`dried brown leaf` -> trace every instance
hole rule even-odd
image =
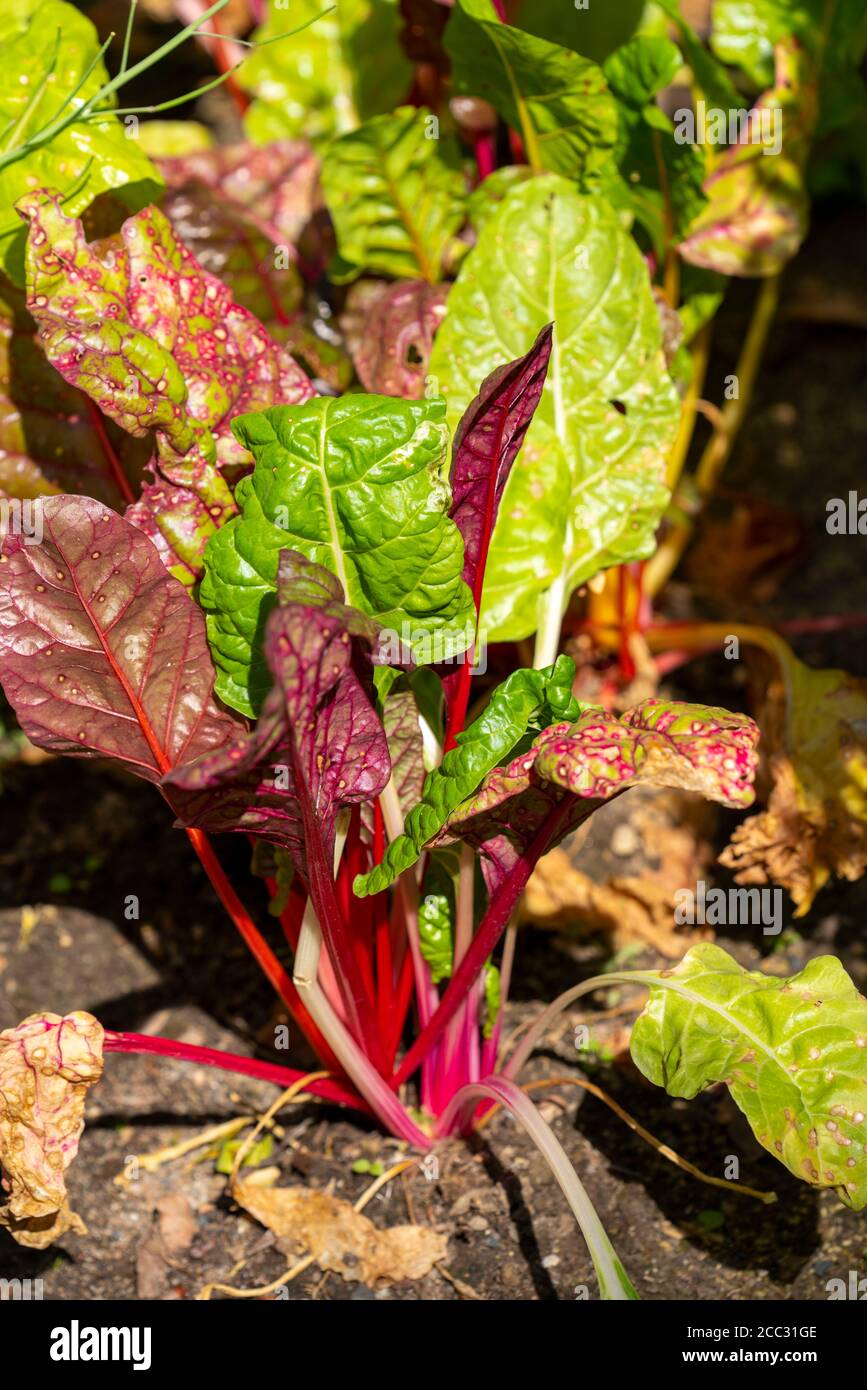
[[[0,1209],[0,1222],[19,1244],[38,1249],[45,1248],[69,1230],[85,1235],[85,1225],[69,1207],[63,1175],[75,1156],[84,1124],[84,1105],[87,1088],[99,1080],[102,1073],[103,1027],[91,1014],[75,1012],[63,1017],[50,1013],[33,1014],[11,1029],[0,1032],[0,1161],[3,1171],[2,1187],[9,1195],[8,1205]]]
[[[390,1282],[419,1279],[429,1273],[434,1264],[446,1257],[448,1239],[428,1228],[407,1224],[382,1231],[347,1202],[323,1192],[298,1186],[264,1189],[246,1181],[233,1186],[233,1197],[253,1216],[280,1237],[280,1247],[292,1260],[310,1252],[321,1269],[333,1271],[349,1281],[359,1281],[369,1286],[381,1279]]]
[[[769,771],[773,783],[767,809],[739,826],[719,861],[735,871],[739,884],[777,883],[789,891],[801,917],[808,911],[817,893],[833,874],[853,882],[867,869],[867,683],[839,670],[807,668],[780,643],[782,678],[770,685],[762,727],[769,755]]]

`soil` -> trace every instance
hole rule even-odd
[[[0,804],[0,1027],[9,1027],[34,1009],[89,1009],[108,1026],[266,1056],[280,1013],[154,789],[95,763],[47,760],[6,768]],[[731,1155],[740,1161],[740,1182],[778,1197],[771,1206],[735,1189],[707,1185],[662,1157],[599,1100],[562,1080],[535,1097],[573,1161],[640,1295],[646,1299],[826,1299],[828,1280],[867,1265],[864,1219],[794,1179],[759,1148],[725,1090],[717,1087],[688,1103],[671,1099],[642,1080],[627,1057],[630,996],[614,989],[561,1018],[524,1074],[527,1080],[590,1078],[680,1157],[719,1177]],[[153,1057],[112,1055],[90,1099],[80,1154],[69,1175],[70,1199],[90,1230],[42,1253],[23,1250],[0,1231],[0,1275],[42,1278],[45,1299],[193,1298],[210,1282],[253,1288],[277,1281],[289,1264],[268,1233],[233,1206],[207,1149],[147,1171],[134,1157],[190,1137],[212,1125],[268,1107],[276,1093],[266,1084]],[[867,363],[863,336],[867,287],[867,213],[826,207],[788,280],[755,401],[724,482],[731,493],[758,495],[796,521],[797,544],[783,580],[739,599],[675,582],[666,597],[671,612],[777,622],[864,609],[863,538],[827,535],[825,502],[859,486],[867,436]],[[411,1221],[432,1226],[448,1237],[448,1259],[422,1281],[371,1288],[310,1267],[282,1288],[288,1299],[565,1300],[597,1295],[587,1250],[548,1168],[511,1119],[500,1111],[477,1138],[444,1149],[437,1177],[416,1168],[385,1186],[366,1211],[380,1227]],[[281,1131],[268,1162],[281,1168],[281,1183],[306,1183],[355,1201],[372,1180],[352,1169],[359,1159],[391,1165],[399,1148],[363,1120],[317,1102],[301,1101],[280,1116]],[[861,989],[867,988],[864,881],[827,887],[808,916],[776,938],[720,940],[745,964],[788,973],[821,951],[838,953]],[[543,1002],[611,960],[611,944],[568,931],[558,934],[527,929],[520,936],[516,995],[508,1010],[509,1030],[534,1016]],[[691,663],[666,684],[670,693],[744,707],[744,665],[719,658]],[[754,288],[744,284],[721,313],[706,395],[715,399],[737,353]],[[865,646],[857,628],[796,638],[798,653],[813,665],[839,665],[867,677]],[[223,837],[220,854],[261,922],[268,922],[263,886],[246,875],[250,855],[240,838]],[[159,1240],[171,1196],[191,1220],[176,1249]],[[603,824],[577,861],[599,874],[612,867]],[[595,1054],[576,1054],[573,1029],[589,1025]],[[720,814],[713,843],[721,849],[735,819]],[[299,1050],[277,1060],[308,1068],[313,1060]],[[630,965],[659,965],[646,949],[630,956]],[[131,894],[139,898],[139,919],[124,916]],[[830,303],[840,311],[817,320],[815,306]]]

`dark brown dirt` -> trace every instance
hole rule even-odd
[[[50,761],[6,769],[0,804],[0,1028],[36,1009],[90,1008],[109,1027],[161,1033],[208,1045],[260,1052],[280,1014],[155,791],[95,764]],[[775,1205],[701,1183],[656,1154],[599,1101],[564,1083],[535,1096],[573,1161],[642,1297],[649,1299],[826,1299],[828,1279],[866,1271],[867,1237],[862,1218],[798,1183],[759,1148],[725,1092],[716,1089],[689,1103],[671,1100],[641,1080],[623,1052],[629,1012],[590,1024],[598,1060],[577,1065],[572,1029],[591,1014],[577,1010],[562,1019],[526,1077],[592,1077],[663,1142],[710,1173],[721,1175],[728,1155],[739,1158],[741,1182],[779,1194]],[[197,1162],[194,1154],[146,1173],[130,1159],[272,1102],[273,1087],[157,1058],[112,1056],[89,1104],[87,1128],[69,1182],[72,1201],[91,1232],[43,1253],[23,1251],[0,1232],[0,1277],[40,1276],[48,1299],[191,1298],[212,1280],[251,1288],[277,1279],[288,1265],[265,1231],[232,1207],[211,1157]],[[769,622],[866,610],[862,538],[827,536],[825,502],[860,485],[867,432],[864,328],[783,318],[775,330],[752,412],[725,482],[734,490],[759,494],[799,516],[807,544],[785,580],[760,611]],[[420,1170],[390,1183],[367,1210],[379,1226],[417,1220],[448,1234],[447,1269],[418,1283],[372,1289],[311,1268],[285,1287],[290,1299],[573,1299],[596,1287],[586,1249],[546,1165],[510,1119],[499,1113],[476,1141],[444,1150],[438,1178],[428,1181]],[[303,1182],[355,1200],[371,1180],[351,1170],[358,1158],[394,1162],[397,1145],[336,1110],[305,1101],[286,1114],[273,1156],[283,1183]],[[819,950],[839,953],[861,988],[867,987],[864,882],[826,888],[809,915],[781,940],[722,942],[746,963],[789,972]],[[820,287],[819,302],[848,290],[854,318],[867,301],[867,218],[863,213],[827,211],[791,277],[784,304],[798,303],[805,273]],[[558,991],[604,966],[607,944],[526,930],[521,939],[511,1026],[518,1026]],[[742,666],[719,658],[686,667],[671,687],[676,693],[739,707],[745,702]],[[154,1254],[155,1205],[171,1193],[186,1197],[196,1222],[191,1244],[167,1261]],[[857,629],[796,640],[804,659],[867,675],[864,636]],[[707,393],[715,398],[740,344],[752,289],[743,286],[722,315]],[[223,839],[220,852],[261,922],[267,922],[262,886],[245,876],[249,854],[241,839]],[[708,595],[702,601],[706,613],[752,620],[758,607]],[[604,824],[594,835],[598,870],[608,867]],[[140,921],[125,920],[124,903],[131,893],[140,898]],[[613,991],[593,1006],[610,1009],[629,1000]],[[723,845],[731,823],[720,815],[716,843]],[[674,608],[689,602],[685,588],[672,588]],[[300,1052],[278,1060],[308,1066],[312,1059]],[[647,952],[629,962],[658,964]]]

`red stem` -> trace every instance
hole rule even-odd
[[[108,436],[102,414],[92,399],[82,392],[94,431],[97,436],[109,466],[110,471],[124,501],[129,505],[135,502],[135,495],[118,456]]]
[[[463,1003],[489,956],[496,946],[509,921],[516,903],[538,861],[546,851],[574,809],[572,798],[567,796],[554,805],[526,851],[512,868],[497,891],[469,947],[457,968],[438,1007],[408,1052],[390,1082],[396,1088],[412,1074]]]
[[[104,1037],[104,1051],[109,1052],[159,1055],[257,1078],[285,1088],[304,1078],[305,1073],[278,1065],[219,1050],[188,1044],[164,1037],[125,1032],[106,1031]],[[357,1094],[339,1081],[326,1078],[311,1081],[307,1088],[311,1093],[368,1112],[368,1106]]]
[[[230,883],[207,836],[199,829],[187,828],[186,833],[200,861],[217,896],[271,984],[285,1005],[293,1014],[300,1001],[291,979],[288,974],[264,939]]]

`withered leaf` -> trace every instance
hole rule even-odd
[[[85,1235],[84,1222],[69,1208],[64,1175],[77,1152],[83,1126],[86,1089],[98,1081],[102,1073],[103,1027],[91,1014],[76,1011],[63,1017],[52,1013],[33,1013],[14,1028],[0,1032],[0,1161],[3,1171],[2,1187],[9,1195],[8,1204],[0,1209],[0,1222],[19,1244],[37,1249],[45,1248],[69,1230]]]
[[[247,1181],[233,1186],[233,1195],[242,1207],[280,1238],[280,1246],[291,1259],[312,1253],[320,1268],[340,1274],[344,1279],[372,1285],[379,1279],[392,1282],[422,1279],[447,1253],[447,1238],[428,1228],[406,1224],[382,1231],[347,1202],[321,1191],[300,1187],[264,1188]]]

